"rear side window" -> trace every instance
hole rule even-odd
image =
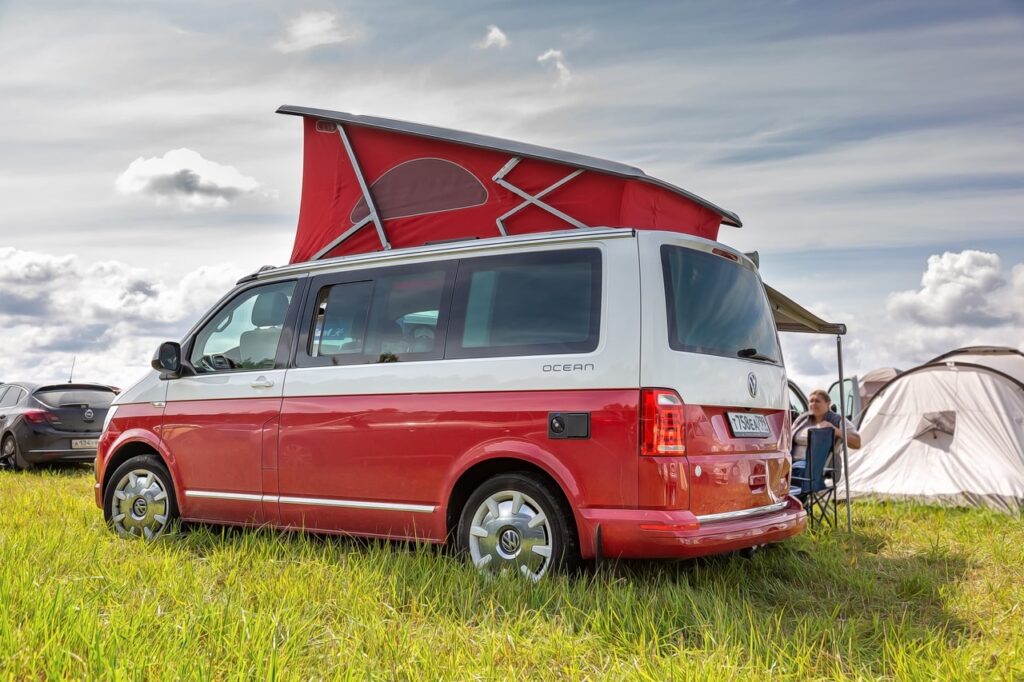
[[[310,337],[308,352],[311,357],[354,355],[360,355],[364,352],[366,329],[373,287],[373,283],[369,281],[361,281],[334,285],[320,290],[316,303],[313,333]]]
[[[113,391],[106,389],[43,389],[35,392],[34,396],[38,401],[49,407],[55,408],[69,406],[85,406],[93,408],[105,408],[109,407],[115,396]]]
[[[330,282],[330,278],[322,280],[313,300],[314,314],[306,337],[304,354],[300,352],[297,362],[299,366],[322,365],[340,365],[441,359],[444,347],[445,309],[450,298],[454,268],[452,263],[436,265],[388,268],[361,273],[359,281]]]
[[[10,387],[0,402],[0,407],[9,407],[17,404],[23,392],[22,390],[16,387]]]
[[[746,357],[776,363],[781,359],[774,321],[760,280],[756,273],[721,256],[688,248],[664,245],[661,249],[667,307],[669,345],[674,350],[730,357]]]
[[[460,263],[453,304],[451,327],[448,336],[445,358],[463,358],[582,353],[595,351],[599,339],[601,300],[601,254],[597,248],[507,255],[464,260]]]

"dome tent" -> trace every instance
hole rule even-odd
[[[958,506],[982,506],[1012,513],[1024,510],[1024,354],[1015,349],[1002,347],[969,347],[952,351],[899,375],[882,387],[865,409],[860,430],[865,445],[850,454],[848,474],[851,496],[866,495]]]
[[[882,367],[870,371],[859,377],[859,392],[862,405],[867,405],[868,403],[880,389],[901,373],[902,370],[891,367]]]

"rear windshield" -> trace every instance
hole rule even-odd
[[[41,402],[49,407],[77,406],[84,405],[93,408],[105,408],[109,407],[115,396],[114,392],[108,389],[41,389],[35,392],[34,397]]]
[[[724,257],[683,247],[664,245],[661,250],[666,296],[670,347],[675,350],[731,357],[745,357],[778,363],[781,357],[774,323],[762,285],[756,273]]]

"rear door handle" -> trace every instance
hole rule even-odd
[[[251,383],[252,388],[269,388],[273,386],[275,381],[269,380],[262,376],[260,376]]]

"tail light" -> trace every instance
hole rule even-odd
[[[29,409],[22,413],[26,421],[36,424],[53,423],[59,423],[59,416],[49,411],[38,409]]]
[[[686,450],[685,445],[685,427],[683,401],[677,393],[671,389],[642,389],[641,399],[640,442],[640,454],[646,456],[669,455],[684,455]]]

